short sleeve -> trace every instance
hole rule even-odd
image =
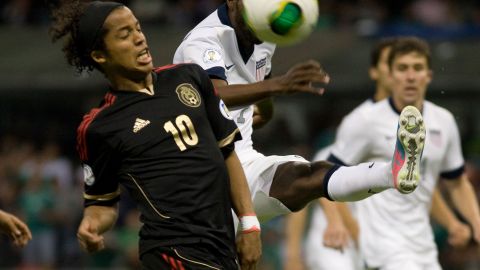
[[[364,126],[369,126],[366,119],[361,112],[355,110],[353,114],[352,112],[343,119],[337,131],[335,141],[331,148],[329,160],[335,160],[344,165],[352,165],[360,163],[365,157],[366,153],[368,153],[370,145],[370,141],[364,130]]]
[[[225,53],[223,49],[220,45],[220,41],[215,39],[212,35],[198,36],[192,36],[195,34],[192,34],[186,38],[178,48],[174,56],[173,63],[194,63],[200,65],[207,73],[212,78],[216,78],[226,80],[224,56],[225,58]],[[214,29],[210,30],[214,32]]]
[[[87,159],[83,160],[84,180],[84,206],[96,205],[107,206],[113,205],[119,200],[120,190],[117,175],[117,171],[120,166],[118,161],[118,157],[110,147],[91,132],[87,132],[86,143]]]
[[[445,129],[448,137],[448,141],[446,147],[446,153],[442,162],[441,168],[443,168],[441,175],[442,178],[451,179],[455,179],[459,177],[463,172],[464,165],[464,161],[461,146],[461,142],[458,127],[452,115],[450,113],[449,121],[447,121],[449,127]]]

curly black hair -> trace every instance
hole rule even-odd
[[[50,7],[52,11],[52,24],[49,30],[53,43],[62,39],[64,40],[63,51],[69,64],[76,68],[77,72],[90,71],[96,69],[102,72],[101,67],[90,57],[90,51],[86,52],[81,49],[77,40],[79,28],[79,21],[89,1],[73,0],[63,0],[56,4],[51,4]],[[105,50],[105,44],[103,41],[106,33],[106,29],[102,29],[99,40],[91,50]]]

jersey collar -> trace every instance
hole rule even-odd
[[[226,3],[223,3],[217,10],[218,16],[220,20],[221,23],[234,29],[228,15],[228,8]],[[238,36],[237,38],[237,42],[240,54],[245,64],[247,63],[249,59],[252,55],[254,51],[254,44],[249,48],[242,47],[238,41]]]
[[[399,115],[401,114],[401,111],[396,108],[392,97],[389,97],[388,100],[390,106],[393,111]],[[424,105],[423,105],[421,110],[420,110],[423,115],[424,112]],[[424,102],[423,104],[425,104]]]

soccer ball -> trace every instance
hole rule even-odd
[[[243,14],[244,19],[249,28],[254,32],[257,37],[263,41],[271,42],[281,46],[291,45],[299,42],[305,39],[313,30],[316,26],[319,14],[319,7],[318,0],[243,0],[244,9]]]

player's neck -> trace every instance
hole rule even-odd
[[[382,88],[378,87],[377,87],[376,91],[373,98],[374,98],[374,101],[377,102],[381,101],[389,97],[390,96],[388,91]]]
[[[410,105],[416,107],[418,110],[423,111],[423,107],[424,99],[419,99],[414,102],[408,103],[401,100],[394,97],[392,97],[393,105],[398,112],[402,111],[405,107]]]
[[[112,88],[118,91],[129,91],[136,92],[136,91],[148,94],[152,96],[154,92],[153,81],[153,77],[151,72],[145,78],[137,80],[131,78],[121,77],[122,76],[109,77]]]

